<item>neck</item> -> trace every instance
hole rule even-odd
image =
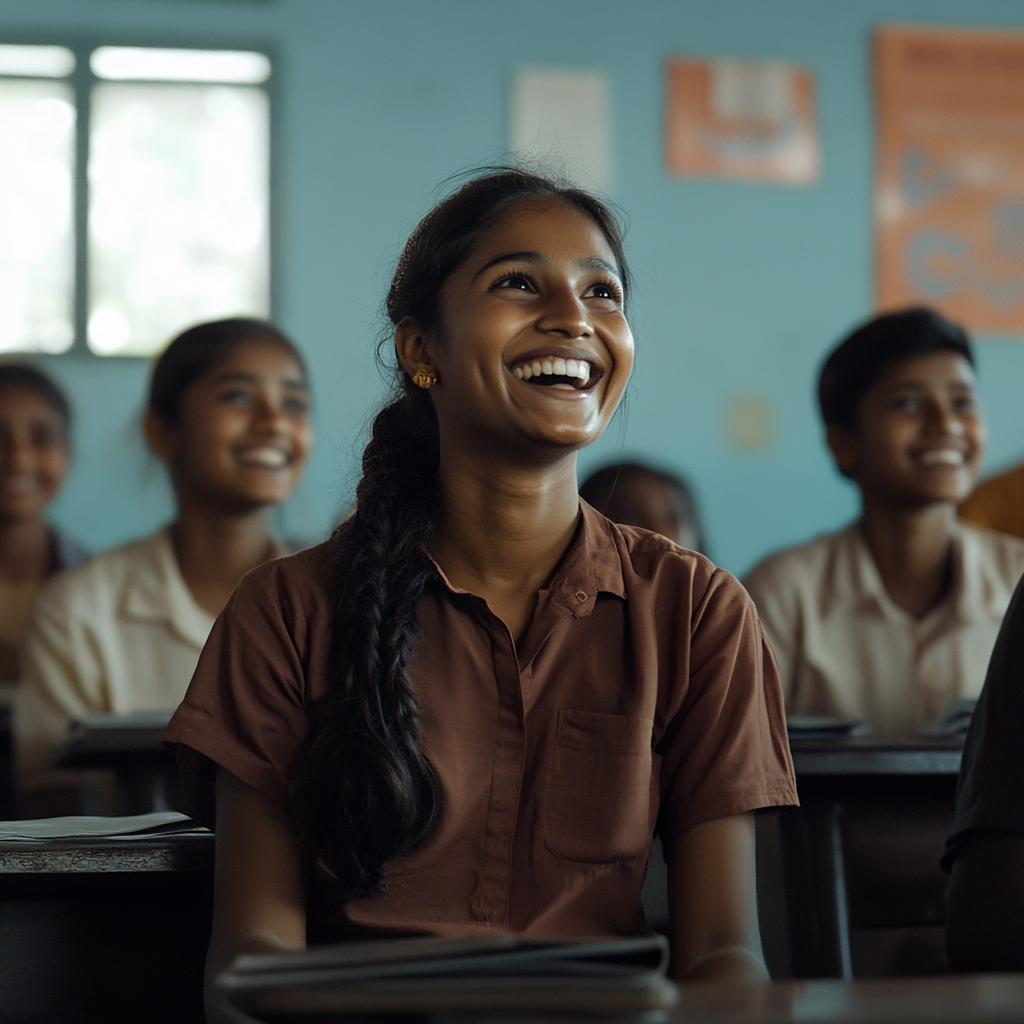
[[[914,509],[891,507],[865,496],[863,503],[862,530],[886,591],[893,603],[915,618],[921,618],[948,597],[952,582],[952,541],[956,517],[954,505],[947,503],[937,503]]]
[[[171,528],[174,548],[181,573],[197,603],[213,615],[219,614],[237,583],[243,575],[267,559],[271,550],[268,509],[264,507],[242,513],[231,513],[199,507],[195,503],[179,501],[179,516]]]
[[[579,508],[576,481],[576,459],[574,453],[551,466],[514,467],[482,464],[480,459],[443,455],[440,473],[444,508],[432,544],[432,553],[453,585],[485,598],[494,613],[504,620],[515,638],[519,636],[531,617],[537,591],[544,587],[572,539],[577,524]]]
[[[42,517],[24,520],[0,520],[0,577],[10,582],[24,582],[46,579],[54,569],[54,555],[50,530]]]

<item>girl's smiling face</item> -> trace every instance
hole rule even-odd
[[[25,386],[11,385],[0,391],[0,520],[9,522],[40,517],[59,489],[68,469],[70,459],[66,424],[60,414],[35,390]]]
[[[486,232],[466,261],[448,279],[442,288],[440,322],[432,333],[421,332],[411,321],[403,321],[395,332],[401,361],[411,375],[423,367],[438,374],[439,384],[433,391],[443,438],[456,434],[491,451],[521,449],[576,450],[598,439],[622,398],[633,364],[633,336],[624,313],[624,295],[615,257],[600,227],[589,216],[558,198],[546,197],[515,202]]]
[[[286,499],[299,480],[312,444],[307,386],[302,368],[287,347],[272,341],[255,339],[238,343],[223,360],[196,381],[185,391],[176,424],[165,424],[152,414],[147,419],[147,432],[153,452],[169,464],[178,492],[240,512]]]

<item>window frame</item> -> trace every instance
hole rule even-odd
[[[234,36],[228,39],[204,34],[201,38],[114,31],[82,34],[5,33],[3,43],[12,45],[65,47],[74,54],[75,67],[71,74],[62,78],[39,76],[0,75],[0,80],[62,81],[71,86],[75,107],[75,130],[72,173],[72,231],[74,251],[72,313],[74,336],[71,346],[61,354],[12,350],[3,357],[87,358],[99,361],[146,359],[150,357],[133,354],[100,355],[89,348],[87,341],[89,298],[88,218],[90,197],[88,171],[91,137],[91,109],[92,89],[95,84],[115,80],[100,78],[91,71],[90,58],[93,51],[102,46],[197,50],[236,50],[262,53],[270,61],[271,73],[266,83],[238,83],[244,87],[262,89],[267,96],[268,114],[268,317],[273,319],[279,306],[278,241],[281,237],[279,192],[281,179],[278,106],[280,101],[281,55],[279,47],[266,40]],[[170,84],[189,84],[189,80],[175,81]],[[142,80],[117,79],[129,83]]]

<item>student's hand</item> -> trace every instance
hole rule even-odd
[[[1024,836],[993,831],[978,833],[971,838],[967,847],[953,864],[947,920],[947,950],[949,962],[955,972],[1024,971]]]
[[[754,817],[744,814],[706,822],[689,829],[673,841],[668,861],[669,906],[672,929],[672,975],[675,981],[715,981],[744,982],[769,980],[761,953],[756,904],[755,845]]]
[[[305,893],[301,862],[284,809],[224,770],[218,768],[216,788],[216,853],[213,930],[206,966],[206,1011],[209,1024],[234,1024],[238,1019],[231,1008],[223,1005],[212,988],[215,978],[241,953],[279,953],[306,949]]]

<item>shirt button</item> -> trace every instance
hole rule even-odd
[[[581,591],[577,591],[575,595],[578,601],[582,603],[586,601],[588,596],[585,592]]]

